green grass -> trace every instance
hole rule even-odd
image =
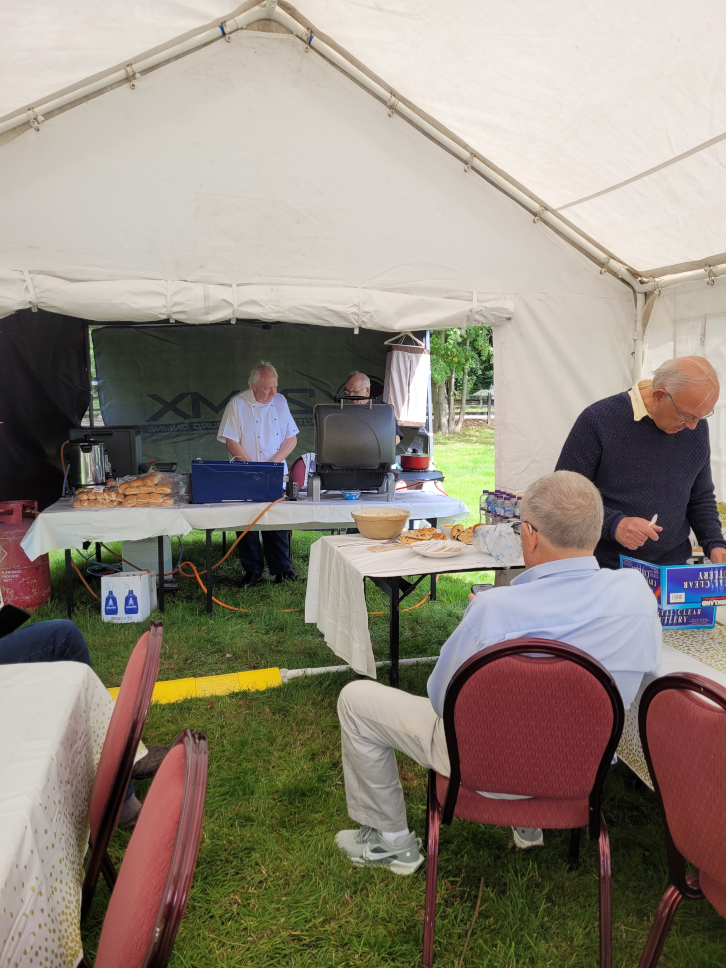
[[[193,889],[171,961],[172,967],[236,966],[314,968],[346,966],[415,966],[420,962],[425,872],[403,879],[384,871],[355,869],[339,855],[332,841],[336,831],[349,825],[342,782],[336,699],[341,687],[354,676],[346,672],[290,682],[279,689],[152,707],[145,732],[147,742],[169,743],[184,726],[205,730],[210,744],[210,767],[204,833]],[[481,909],[466,958],[465,966],[584,966],[598,963],[596,848],[584,841],[579,872],[567,872],[565,836],[550,831],[543,849],[525,853],[513,849],[509,830],[457,822],[442,832],[437,927],[436,966],[456,967],[473,914],[481,876],[485,883]],[[251,609],[247,614],[218,609],[207,618],[202,592],[186,579],[166,607],[160,679],[277,666],[290,668],[336,664],[317,629],[304,623],[302,610],[305,585],[260,588],[246,594],[224,580],[241,574],[237,563],[222,566],[217,593],[227,603]],[[613,846],[614,966],[636,965],[666,880],[662,832],[653,796],[623,766],[607,779],[605,809]],[[467,503],[478,521],[478,492],[493,485],[492,433],[482,429],[436,440],[436,462],[446,475],[445,490]],[[438,600],[405,614],[401,619],[402,656],[434,655],[461,617],[472,575],[441,577]],[[661,963],[665,968],[726,965],[726,927],[706,903],[682,905]],[[107,685],[117,685],[140,629],[100,623],[97,604],[78,586],[76,618],[89,643],[95,669]],[[424,833],[425,772],[401,757],[401,770],[412,828]],[[87,950],[93,956],[108,895],[102,884],[82,933]],[[53,556],[54,598],[37,619],[64,616],[61,554]],[[402,669],[401,688],[423,696],[430,667]],[[388,657],[387,617],[370,617],[375,658]],[[318,536],[297,532],[292,545],[296,568],[305,575],[309,544]],[[203,568],[203,539],[196,533],[185,539],[185,555]],[[367,593],[370,610],[385,610],[386,598],[371,585]],[[129,836],[117,832],[111,851],[119,863]]]

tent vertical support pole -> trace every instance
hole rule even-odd
[[[434,457],[434,435],[432,399],[432,385],[430,377],[427,388],[427,424],[428,452],[431,468],[435,468]],[[425,334],[425,346],[430,355],[431,337],[431,331],[427,330]]]
[[[641,378],[642,374],[643,360],[643,318],[645,303],[645,294],[641,292],[636,292],[636,313],[635,330],[633,334],[634,343],[633,362],[633,384],[637,383]]]
[[[88,413],[89,415],[89,427],[94,428],[94,403],[93,380],[93,375],[91,354],[90,331],[90,323],[86,323],[85,328],[85,347],[86,363],[90,388],[90,401]]]

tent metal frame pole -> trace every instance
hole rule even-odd
[[[645,304],[645,294],[641,292],[636,292],[636,309],[635,330],[633,334],[634,343],[633,364],[633,381],[635,385],[641,378],[643,363],[643,340],[644,334],[643,323],[643,319]]]
[[[430,466],[435,468],[434,451],[434,433],[433,418],[432,395],[432,387],[431,378],[429,377],[427,388],[427,427],[428,447]],[[424,343],[430,355],[431,343],[431,330],[426,330]]]
[[[86,363],[90,388],[90,400],[88,412],[89,416],[89,424],[90,428],[94,428],[94,403],[93,380],[90,333],[91,328],[90,323],[86,323],[85,328],[85,347]]]

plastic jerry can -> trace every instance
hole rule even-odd
[[[138,614],[139,610],[138,598],[134,593],[130,588],[125,598],[124,607],[124,614]]]
[[[104,613],[107,615],[118,615],[118,605],[117,600],[110,589],[109,591],[104,604]]]

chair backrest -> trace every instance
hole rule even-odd
[[[657,679],[646,689],[640,703],[639,716],[640,736],[648,767],[662,810],[668,834],[669,862],[672,882],[687,896],[692,893],[686,881],[684,858],[699,869],[700,888],[721,915],[726,917],[726,767],[726,689],[707,678],[692,674],[675,674]]]
[[[105,917],[98,946],[95,968],[163,968],[168,962],[179,925],[185,909],[200,844],[207,777],[208,753],[205,734],[186,729],[178,736],[154,778],[135,829],[131,837]]]
[[[151,621],[149,630],[138,641],[127,664],[102,749],[92,791],[89,811],[91,850],[82,887],[82,917],[87,914],[106,855],[107,847],[116,827],[130,779],[134,761],[146,719],[158,670],[163,631],[162,622]]]
[[[162,622],[152,621],[149,630],[141,636],[128,661],[102,749],[90,801],[90,817],[91,841],[94,846],[103,834],[108,834],[107,843],[115,828],[130,778],[134,760],[147,715],[158,670],[163,631]]]
[[[560,800],[590,799],[590,820],[593,831],[599,828],[599,804],[601,787],[621,735],[624,718],[623,702],[613,678],[599,662],[579,649],[553,640],[520,638],[483,649],[460,667],[448,685],[444,705],[444,725],[451,766],[451,777],[442,816],[446,823],[452,818],[460,784],[465,789]]]

